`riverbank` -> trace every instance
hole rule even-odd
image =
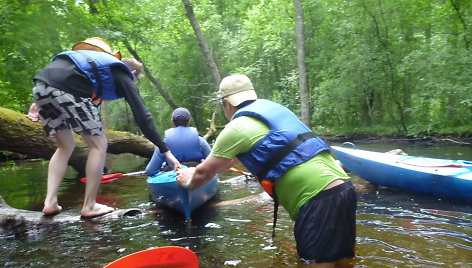
[[[420,138],[411,137],[405,136],[383,135],[352,134],[352,135],[320,136],[325,140],[329,142],[350,142],[360,144],[387,143],[404,143],[410,144],[415,143],[429,145],[442,144],[451,144],[464,146],[468,146],[472,145],[472,136],[468,137],[447,136],[443,136]],[[17,160],[34,159],[26,155],[5,151],[0,151],[0,162],[3,161]]]

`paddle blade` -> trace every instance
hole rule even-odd
[[[120,173],[114,173],[116,174],[111,174],[103,175],[101,178],[100,184],[101,183],[103,183],[113,181],[119,178],[127,176],[126,174]],[[80,179],[82,183],[83,182],[86,183],[87,178],[85,177]]]
[[[169,246],[167,247],[163,247],[146,250],[134,253],[121,258],[105,266],[104,268],[142,268],[160,267],[191,268],[198,268],[198,258],[194,252],[186,248],[174,246]]]

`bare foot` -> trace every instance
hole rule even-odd
[[[57,204],[53,205],[45,205],[42,211],[44,216],[50,216],[58,214],[62,211],[62,207]]]
[[[95,217],[99,216],[104,215],[113,211],[114,211],[114,208],[102,204],[96,203],[95,203],[94,207],[90,209],[91,208],[84,207],[81,211],[81,216],[89,218],[90,217]]]

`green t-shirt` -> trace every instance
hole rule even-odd
[[[276,179],[275,191],[280,203],[287,211],[292,219],[295,220],[299,208],[307,202],[333,181],[338,179],[345,180],[350,178],[328,152],[322,152],[311,159],[290,169],[280,178]],[[248,151],[262,138],[269,132],[270,128],[262,121],[256,118],[248,116],[240,116],[228,123],[217,138],[212,149],[212,155],[218,157],[230,159],[236,158],[237,155]]]

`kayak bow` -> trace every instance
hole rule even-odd
[[[169,246],[165,247],[160,247],[136,252],[118,259],[107,265],[103,268],[120,268],[157,267],[194,268],[198,268],[198,258],[194,252],[186,248],[174,246]]]

